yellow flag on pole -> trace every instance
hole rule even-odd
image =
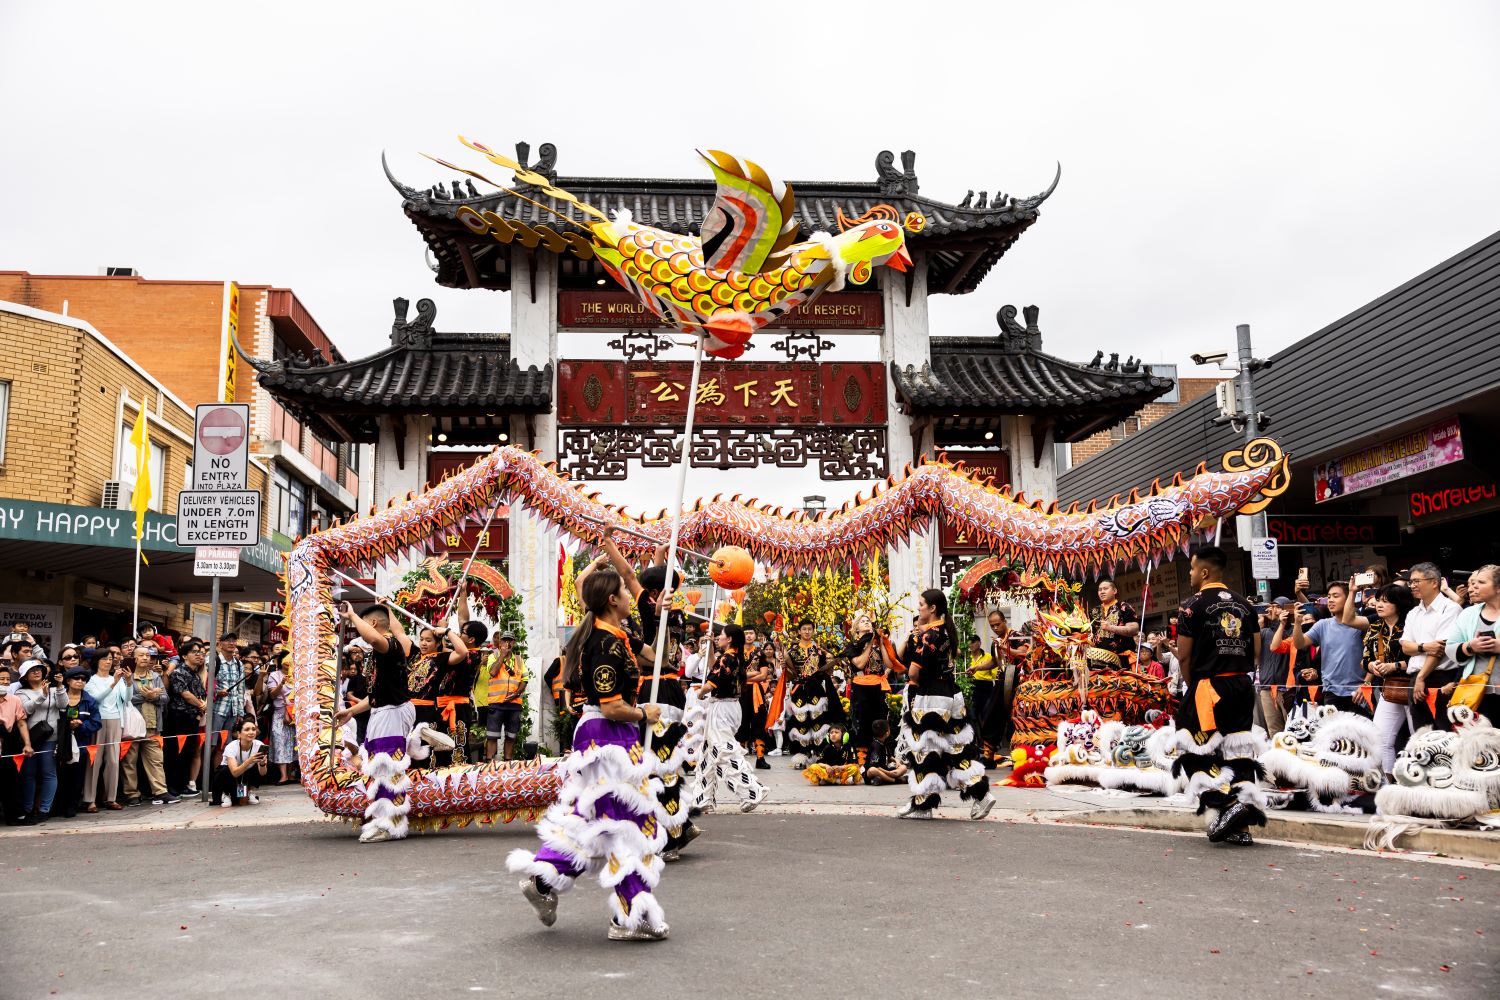
[[[135,513],[135,539],[139,545],[142,539],[146,512],[149,508],[152,494],[152,485],[150,471],[150,441],[146,423],[146,407],[142,400],[129,440],[134,449],[136,473],[131,505]],[[142,552],[141,560],[149,565],[149,561]]]

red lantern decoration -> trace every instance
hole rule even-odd
[[[749,584],[754,577],[755,565],[753,558],[745,549],[735,546],[725,546],[718,549],[713,555],[709,565],[709,574],[712,580],[722,588],[728,590],[735,590]]]
[[[700,590],[695,589],[686,591],[685,596],[687,602],[690,607],[696,607],[700,602],[703,596]]]

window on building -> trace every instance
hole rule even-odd
[[[272,483],[272,522],[274,529],[290,537],[295,537],[306,534],[308,527],[309,503],[309,490],[306,484],[277,467],[273,472]]]
[[[1067,442],[1059,442],[1054,445],[1054,455],[1056,470],[1059,474],[1068,470],[1072,467],[1072,444]]]
[[[136,455],[130,439],[133,428],[131,424],[126,424],[121,427],[118,452],[119,459],[116,477],[121,484],[122,495],[128,500],[133,494],[137,478]],[[166,448],[152,440],[150,444],[149,470],[151,481],[150,509],[161,512],[165,483]]]
[[[10,390],[10,381],[0,381],[0,466],[4,465],[7,434],[8,418],[8,406]]]
[[[347,454],[347,465],[349,470],[357,474],[360,470],[360,458],[361,446],[357,443],[350,443],[345,446]]]

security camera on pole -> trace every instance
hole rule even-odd
[[[177,545],[195,549],[194,575],[211,577],[211,628],[206,696],[201,795],[206,802],[211,792],[214,703],[218,657],[220,578],[238,576],[241,548],[254,546],[260,542],[262,492],[248,489],[248,404],[218,403],[198,405],[195,410],[193,488],[179,492],[177,507]]]
[[[1238,378],[1221,382],[1216,391],[1219,414],[1211,422],[1217,426],[1228,424],[1238,431],[1242,431],[1245,441],[1249,443],[1268,430],[1271,422],[1270,415],[1256,409],[1253,379],[1254,372],[1272,367],[1272,360],[1253,358],[1249,324],[1239,324],[1237,328],[1237,364],[1228,364],[1228,352],[1190,355],[1197,365],[1215,364],[1222,370],[1236,373]],[[1276,549],[1275,540],[1267,538],[1266,519],[1264,512],[1238,518],[1238,534],[1241,547],[1259,557],[1251,559],[1260,599],[1265,600],[1269,595],[1269,581],[1279,576],[1274,564]]]

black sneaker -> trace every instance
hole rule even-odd
[[[758,757],[755,764],[755,769],[766,770],[771,769],[771,766],[764,757]]]
[[[1243,831],[1249,824],[1252,818],[1251,809],[1246,803],[1236,800],[1221,812],[1208,829],[1208,838],[1210,842],[1219,843],[1224,842],[1235,833]]]
[[[1242,828],[1226,837],[1222,842],[1227,845],[1236,846],[1253,846],[1254,842],[1251,835],[1247,829]]]

